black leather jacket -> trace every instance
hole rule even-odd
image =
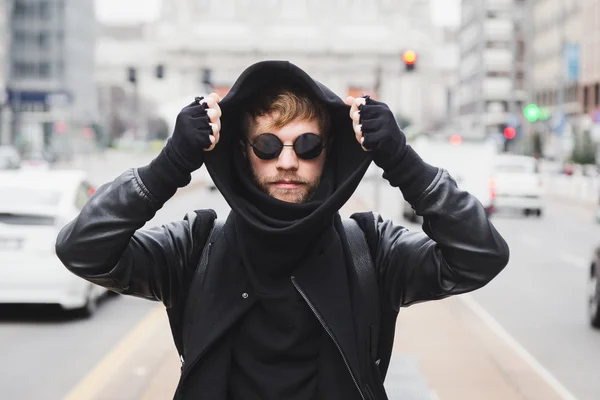
[[[423,301],[440,299],[452,295],[469,292],[482,287],[495,277],[508,263],[509,251],[507,244],[489,221],[482,205],[475,197],[459,189],[454,181],[445,170],[440,169],[435,179],[412,206],[424,218],[423,227],[425,233],[409,231],[405,228],[371,213],[362,213],[353,215],[366,235],[374,262],[379,285],[382,316],[379,355],[380,384],[385,374],[391,353],[396,315],[400,308]],[[182,220],[149,229],[141,229],[162,206],[145,187],[135,169],[130,169],[114,181],[99,188],[82,210],[79,216],[63,228],[58,237],[56,248],[57,255],[71,272],[89,281],[118,292],[163,302],[167,308],[182,307],[181,288],[188,284],[196,265],[192,260],[197,260],[215,215],[190,213]],[[213,331],[196,333],[199,342],[190,347],[196,350],[185,358],[198,358],[226,327],[215,325],[213,321],[202,321]],[[335,333],[336,327],[343,323],[325,315],[326,322]],[[243,313],[246,306],[231,303],[232,312]],[[314,284],[312,280],[299,278],[301,287],[310,287]],[[317,287],[307,292],[327,298],[331,293],[321,293]],[[196,316],[203,318],[227,319],[213,313]],[[221,310],[227,307],[228,297],[223,297],[218,305]],[[230,290],[244,290],[244,283],[239,283],[238,288]],[[232,296],[241,303],[241,296]]]

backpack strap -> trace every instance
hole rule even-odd
[[[361,291],[364,295],[364,300],[367,305],[367,309],[371,318],[369,325],[369,333],[370,353],[373,362],[377,363],[380,313],[379,302],[379,291],[374,266],[364,232],[354,219],[343,219],[343,224],[357,277]]]
[[[224,224],[223,220],[216,219],[210,232],[207,240],[204,245],[198,265],[192,278],[186,298],[186,303],[184,307],[184,315],[182,323],[181,339],[183,339],[182,343],[184,343],[189,334],[191,313],[193,312],[190,300],[191,294],[202,288],[206,274],[211,246],[217,241],[223,229]],[[178,349],[180,354],[180,358],[183,364],[183,349]]]

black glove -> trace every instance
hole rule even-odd
[[[204,150],[211,146],[211,142],[210,137],[213,133],[211,126],[209,125],[210,121],[206,111],[208,107],[206,103],[198,104],[203,97],[197,97],[195,101],[181,110],[177,117],[173,135],[168,141],[166,145],[167,154],[173,163],[183,171],[192,172],[198,169],[202,166],[204,159]]]
[[[161,152],[149,165],[138,168],[139,177],[157,202],[162,204],[175,194],[177,188],[185,186],[191,181],[191,173],[202,166],[204,159],[204,149],[211,147],[210,136],[213,132],[209,122],[209,118],[206,111],[207,107],[206,103],[200,105],[201,96],[192,103],[181,110],[177,117],[173,134]]]
[[[438,169],[424,162],[418,155],[406,142],[406,136],[399,127],[392,112],[386,104],[372,99],[366,95],[366,104],[359,106],[361,130],[364,138],[363,147],[373,152],[373,160],[384,172],[383,177],[389,181],[392,186],[400,188],[406,200],[413,204],[434,179],[437,173]]]
[[[373,152],[373,159],[376,164],[385,171],[392,167],[402,160],[407,151],[406,142],[406,137],[399,127],[397,123],[394,115],[386,104],[372,99],[368,96],[365,96],[366,104],[358,106],[360,117],[359,121],[364,139],[363,146],[367,149]]]

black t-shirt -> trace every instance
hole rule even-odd
[[[280,294],[258,295],[259,301],[237,326],[238,331],[234,345],[229,380],[228,400],[315,400],[317,395],[319,347],[324,330],[309,307],[290,282]]]

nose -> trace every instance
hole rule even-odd
[[[286,146],[282,150],[277,160],[276,166],[278,170],[297,170],[299,165],[297,156],[293,148]]]

